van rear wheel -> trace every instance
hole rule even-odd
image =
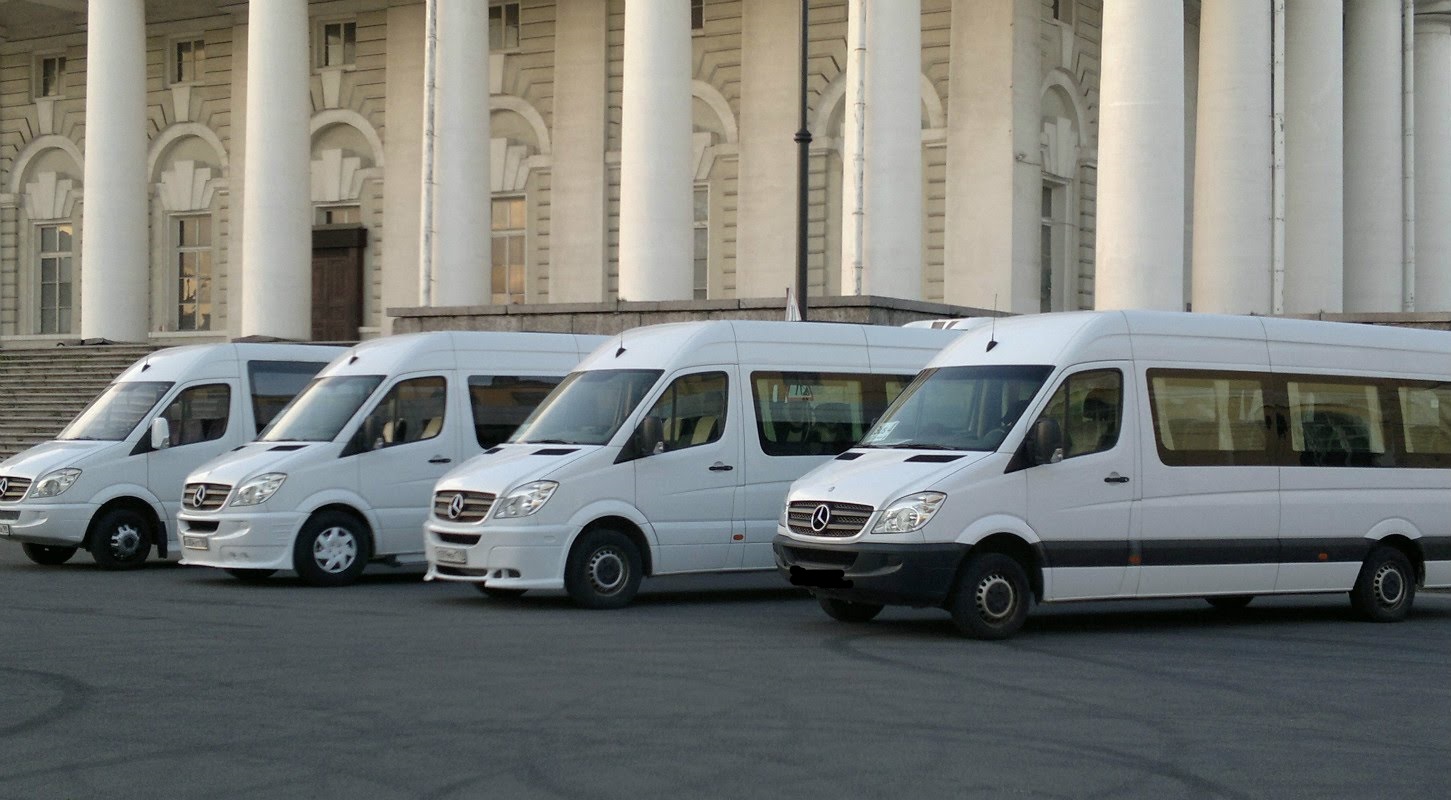
[[[145,515],[129,507],[116,507],[97,517],[90,538],[89,549],[95,562],[102,568],[108,570],[126,570],[138,568],[145,562],[150,554],[154,537],[151,522]]]
[[[643,561],[638,548],[630,538],[614,530],[597,529],[581,536],[570,551],[565,570],[565,587],[576,604],[590,609],[608,609],[619,608],[629,604],[637,593],[643,573]]]
[[[983,553],[970,558],[949,601],[948,609],[960,632],[972,638],[995,640],[1008,638],[1021,628],[1027,617],[1031,595],[1027,575],[1017,559],[1001,553]]]
[[[1399,549],[1382,545],[1374,548],[1363,563],[1356,582],[1349,596],[1353,608],[1364,619],[1377,622],[1400,622],[1409,615],[1416,589],[1415,571],[1409,559]]]
[[[822,596],[817,596],[817,600],[820,606],[827,615],[834,619],[842,622],[859,624],[868,622],[875,618],[885,607],[881,604],[874,604],[848,601]]]
[[[1215,609],[1221,611],[1236,611],[1241,610],[1248,606],[1254,598],[1254,595],[1221,595],[1217,596],[1210,596],[1203,598]]]
[[[26,542],[22,544],[22,549],[27,557],[36,564],[46,566],[57,566],[65,563],[71,559],[77,551],[77,547],[54,546]]]

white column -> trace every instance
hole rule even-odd
[[[605,144],[606,140],[607,12],[606,0],[560,0],[556,7],[552,174],[550,188],[550,259],[548,297],[550,302],[601,302],[606,298],[606,197]]]
[[[432,305],[467,306],[491,302],[491,258],[490,107],[488,3],[447,1],[437,2],[437,42],[435,89],[435,140],[433,220]]]
[[[81,271],[81,337],[133,342],[146,340],[149,326],[148,297],[148,221],[145,18],[143,0],[116,0],[88,4],[85,127],[84,189]]]
[[[848,52],[844,146],[843,215],[841,290],[843,295],[869,295],[915,299],[922,298],[923,184],[921,130],[921,0],[849,0]]]
[[[1095,307],[1176,310],[1183,309],[1184,159],[1183,4],[1160,0],[1107,0],[1104,6],[1097,209]]]
[[[1416,256],[1415,311],[1451,311],[1451,17],[1418,18],[1415,30],[1415,154]]]
[[[311,337],[311,259],[309,29],[306,0],[254,0],[249,4],[247,64],[248,72],[242,283],[242,334],[305,340]]]
[[[1377,312],[1400,311],[1402,288],[1402,233],[1401,0],[1358,0],[1346,4],[1345,30],[1344,159],[1345,180],[1344,310]]]
[[[1344,304],[1344,265],[1343,29],[1341,3],[1318,0],[1288,0],[1286,7],[1286,224],[1284,306],[1285,313],[1340,312]]]
[[[797,147],[792,136],[799,126],[799,59],[800,3],[777,0],[743,0],[742,34],[736,282],[736,297],[783,297],[787,287],[795,284],[796,239]]]
[[[693,297],[693,218],[691,48],[689,4],[678,0],[629,0],[625,5],[622,123],[618,297],[630,301],[684,300]]]
[[[1195,312],[1268,314],[1272,311],[1271,238],[1271,78],[1270,69],[1272,24],[1270,0],[1215,0],[1202,6],[1200,21],[1199,72],[1192,243],[1192,302]]]
[[[409,98],[409,102],[390,103],[387,112],[388,129],[383,141],[387,176],[383,186],[383,199],[381,271],[381,308],[415,307],[421,304],[420,277],[421,236],[423,102],[414,102],[424,85],[423,61],[426,41],[425,8],[421,3],[404,6],[390,6],[387,11],[385,53],[385,98]],[[382,334],[391,334],[395,318],[384,314],[382,318]]]

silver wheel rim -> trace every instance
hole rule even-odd
[[[605,547],[592,552],[587,565],[587,574],[592,588],[597,595],[612,595],[618,593],[625,585],[629,577],[629,566],[620,552],[612,547]]]
[[[1017,603],[1016,591],[1011,582],[1004,576],[997,572],[984,577],[978,584],[975,593],[975,603],[978,613],[983,619],[993,622],[1000,622],[1011,616]]]
[[[136,526],[129,524],[123,524],[115,528],[109,538],[109,547],[111,552],[115,557],[123,559],[134,557],[140,549],[141,541],[141,535],[139,530]]]
[[[318,567],[329,574],[336,574],[347,570],[356,560],[358,548],[356,538],[351,531],[339,526],[333,526],[324,530],[316,537],[313,547],[313,557]]]
[[[1374,574],[1372,585],[1375,598],[1382,605],[1386,607],[1396,607],[1403,601],[1406,591],[1406,584],[1405,577],[1394,564],[1382,564]]]

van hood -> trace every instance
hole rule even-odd
[[[126,442],[86,440],[52,440],[37,445],[14,455],[0,463],[0,475],[36,479],[56,469],[79,466],[83,468],[89,456],[117,447],[127,447]]]
[[[866,504],[879,510],[904,495],[930,489],[944,477],[990,456],[992,452],[972,451],[962,452],[884,449],[854,449],[843,455],[856,457],[843,461],[841,456],[814,469],[794,482],[788,495],[788,500],[831,501]]]
[[[235,485],[256,475],[272,472],[286,472],[300,461],[307,458],[319,447],[331,443],[321,442],[252,442],[214,458],[196,469],[186,479],[186,483],[200,482]]]
[[[542,479],[554,474],[564,467],[607,447],[602,445],[555,445],[524,443],[500,445],[470,459],[444,475],[435,487],[435,491],[475,491],[501,494],[523,482]]]

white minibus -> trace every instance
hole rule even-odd
[[[1290,319],[1128,311],[1059,313],[1011,318],[972,328],[934,360],[857,446],[793,484],[774,545],[779,567],[795,584],[811,587],[826,613],[843,621],[867,621],[886,604],[945,607],[964,634],[982,638],[1008,637],[1023,625],[1030,603],[1116,598],[1203,597],[1218,609],[1242,608],[1256,595],[1346,591],[1358,612],[1374,620],[1398,621],[1408,614],[1417,587],[1451,587],[1451,333]]]
[[[123,372],[52,441],[36,445],[0,463],[0,538],[21,542],[27,557],[39,564],[58,566],[84,546],[103,569],[139,567],[155,548],[162,558],[175,554],[178,542],[165,524],[178,511],[184,477],[198,465],[253,438],[341,348],[303,344],[226,343],[172,347],[145,356]]]
[[[513,596],[530,589],[566,589],[579,605],[598,608],[623,606],[635,596],[643,576],[771,568],[775,520],[790,481],[854,443],[932,355],[955,338],[959,332],[804,322],[711,321],[650,326],[627,331],[598,348],[557,388],[509,440],[446,475],[437,486],[427,528],[429,579],[471,582],[488,596]]]
[[[451,466],[506,438],[563,377],[605,337],[555,333],[483,332],[434,332],[392,336],[360,343],[329,364],[254,442],[194,469],[187,477],[178,520],[184,564],[219,567],[244,580],[262,580],[280,569],[293,569],[305,583],[324,587],[353,583],[369,561],[422,564],[421,526],[435,481]]]

